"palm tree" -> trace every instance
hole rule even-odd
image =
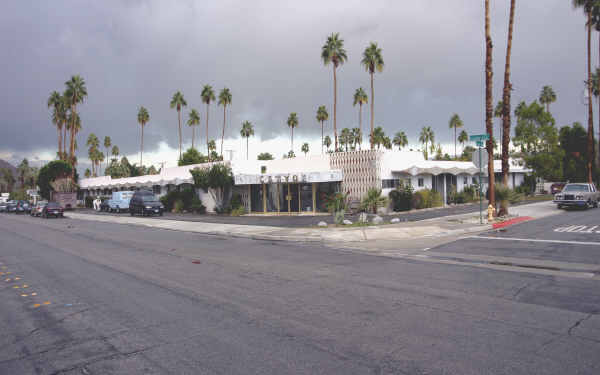
[[[201,96],[202,102],[206,104],[206,132],[207,152],[207,156],[210,152],[209,147],[208,148],[209,136],[208,128],[209,110],[209,106],[211,102],[215,100],[215,95],[211,85],[204,85],[203,90],[202,88]]]
[[[195,128],[199,123],[200,125],[200,116],[198,112],[194,109],[193,108],[189,114],[189,118],[187,122],[188,126],[192,127],[192,148],[194,148],[195,132]]]
[[[343,128],[340,135],[340,144],[341,146],[345,146],[345,151],[348,152],[348,146],[350,143],[351,137],[351,133],[350,129],[346,128]]]
[[[141,144],[140,163],[140,167],[144,166],[142,162],[143,152],[144,127],[149,120],[150,118],[147,109],[142,106],[139,109],[138,113],[137,118],[138,123],[141,125]]]
[[[519,120],[522,112],[524,111],[527,106],[525,102],[526,101],[521,101],[517,106],[514,111],[514,115],[518,118],[516,119]]]
[[[458,140],[462,147],[464,152],[464,142],[465,144],[468,140],[468,135],[466,131],[464,130],[462,130],[458,137]]]
[[[334,91],[334,98],[333,121],[334,128],[335,150],[337,151],[338,147],[337,126],[336,116],[337,112],[337,82],[336,71],[337,67],[343,64],[347,59],[346,51],[344,48],[344,40],[339,37],[339,33],[332,33],[327,39],[326,43],[322,47],[321,57],[326,67],[331,62],[333,67]]]
[[[109,152],[109,148],[110,148],[112,144],[111,139],[109,136],[105,136],[104,141],[104,146],[106,149],[106,166],[108,167]]]
[[[454,129],[454,138],[455,154],[455,158],[457,158],[456,142],[457,140],[457,129],[463,127],[463,123],[458,114],[454,113],[449,122],[449,127],[450,129]]]
[[[68,99],[71,113],[70,120],[70,130],[71,134],[70,145],[70,153],[69,158],[72,164],[75,165],[75,138],[78,131],[81,127],[80,117],[77,113],[77,105],[83,102],[87,95],[87,90],[84,79],[78,75],[74,75],[69,81],[65,82],[67,88],[65,94]],[[75,172],[75,168],[73,168],[73,173]]]
[[[382,145],[383,145],[385,149],[391,150],[392,148],[392,142],[389,136],[384,136],[382,141]]]
[[[112,148],[111,153],[115,160],[118,159],[118,155],[120,154],[120,150],[119,150],[118,146],[114,145]]]
[[[379,150],[381,145],[384,145],[384,149],[386,146],[386,139],[385,141],[386,136],[384,131],[382,127],[380,126],[374,128],[372,135],[372,139],[373,145],[376,145],[378,150]],[[391,146],[391,141],[390,144]]]
[[[359,130],[361,134],[361,141],[359,144],[359,149],[361,148],[362,136],[362,105],[366,103],[368,103],[368,97],[366,93],[361,86],[360,88],[356,89],[354,96],[353,105],[354,106],[359,105]]]
[[[223,106],[223,115],[224,113],[223,122],[222,134],[221,145],[221,151],[220,149],[221,158],[223,158],[223,146],[224,138],[226,123],[226,107],[231,104],[232,100],[232,96],[229,89],[228,88],[224,88],[220,91],[219,95],[218,104],[219,105]]]
[[[352,128],[351,131],[351,136],[352,142],[354,145],[353,150],[356,150],[356,146],[358,145],[359,149],[362,142],[362,133],[360,128]]]
[[[425,145],[424,151],[425,159],[428,159],[428,145],[434,143],[435,139],[434,133],[430,126],[424,126],[421,131],[419,138],[419,142],[420,142]]]
[[[53,108],[52,119],[52,123],[56,126],[58,133],[58,153],[59,159],[62,159],[61,152],[62,154],[62,130],[63,124],[62,119],[60,115],[60,111],[59,107],[63,105],[63,100],[61,96],[57,91],[53,91],[48,99],[47,104],[48,108]]]
[[[291,149],[293,152],[293,129],[299,125],[299,122],[297,114],[298,113],[292,112],[289,116],[287,120],[287,125],[291,130]]]
[[[91,176],[91,172],[89,168],[86,168],[85,173],[84,171],[84,175],[86,178],[90,178]]]
[[[212,159],[216,159],[214,160],[218,159],[218,155],[216,155],[216,158],[214,158],[212,157],[215,152],[216,154],[216,141],[214,140],[209,140],[208,143],[209,156],[208,157],[209,161]]]
[[[92,164],[92,174],[95,178],[97,176],[96,165],[96,160],[97,154],[96,152],[99,146],[99,140],[95,134],[94,133],[90,133],[87,139],[86,145],[89,146],[88,155],[90,160]]]
[[[502,135],[502,176],[504,185],[508,187],[509,161],[509,152],[510,134],[511,122],[510,105],[512,86],[510,82],[510,71],[514,18],[515,8],[515,0],[511,0],[509,20],[509,26],[507,43],[503,92]]]
[[[254,131],[253,126],[249,121],[245,121],[242,123],[242,127],[240,131],[241,136],[246,138],[247,142],[247,159],[248,161],[249,149],[249,142],[248,144],[249,137],[254,135]]]
[[[322,105],[318,107],[316,116],[317,122],[318,120],[321,124],[322,132],[322,143],[321,141],[322,147],[322,154],[323,152],[324,139],[323,137],[324,121],[327,121],[329,115],[325,106]]]
[[[550,104],[556,101],[557,98],[552,86],[546,85],[544,85],[540,93],[539,100],[540,103],[546,106],[546,110],[549,114],[550,112]]]
[[[490,0],[485,0],[485,41],[486,59],[485,64],[486,78],[485,82],[486,90],[486,132],[490,135],[490,139],[487,141],[488,161],[488,170],[489,182],[488,186],[489,196],[489,203],[495,208],[494,179],[493,153],[494,149],[491,139],[493,135],[493,116],[492,93],[493,76],[492,63],[492,50],[493,46],[490,31],[490,17],[489,4]]]
[[[181,108],[187,106],[187,103],[184,98],[183,94],[178,90],[173,96],[170,104],[170,108],[176,108],[178,116],[179,141],[179,160],[182,156],[182,141],[181,118]]]
[[[363,57],[361,63],[365,68],[370,75],[371,95],[371,109],[370,113],[371,117],[371,137],[372,139],[374,128],[374,75],[375,71],[382,72],[384,66],[384,62],[382,56],[382,51],[375,42],[371,42],[368,46],[363,53]],[[371,140],[371,149],[373,149],[373,143]]]
[[[407,137],[404,131],[400,131],[395,134],[395,135],[393,139],[393,144],[397,146],[398,146],[399,150],[400,150],[408,145],[408,142]]]
[[[306,156],[309,151],[309,145],[308,143],[304,143],[301,148],[301,150],[305,155]]]
[[[328,152],[330,147],[332,143],[332,142],[331,138],[329,136],[325,136],[324,141],[323,139],[323,144],[326,146],[327,150]]]

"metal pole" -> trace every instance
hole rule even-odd
[[[480,224],[483,224],[482,213],[482,170],[481,147],[479,147],[479,191],[480,211]]]

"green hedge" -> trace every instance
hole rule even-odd
[[[192,188],[188,188],[181,191],[172,191],[160,198],[161,203],[165,206],[165,211],[170,212],[174,210],[177,212],[185,211],[203,214],[207,211],[205,207]]]

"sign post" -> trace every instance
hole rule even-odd
[[[485,133],[486,134],[473,135],[469,136],[471,141],[476,141],[476,145],[478,146],[478,151],[472,153],[472,160],[475,166],[479,168],[479,192],[480,214],[480,224],[483,224],[483,218],[482,214],[483,210],[482,201],[482,171],[483,165],[488,163],[488,157],[487,153],[482,153],[482,149],[485,141],[489,140],[489,134]]]

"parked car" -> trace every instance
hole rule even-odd
[[[553,201],[559,209],[563,207],[578,207],[585,208],[598,207],[600,199],[600,194],[593,183],[570,183],[565,185],[561,192],[555,195]]]
[[[36,204],[31,210],[30,215],[33,216],[38,217],[42,215],[43,209],[48,203],[49,202],[44,201],[40,201],[36,203]]]
[[[160,202],[156,196],[150,191],[140,190],[141,191],[136,191],[130,199],[129,210],[131,217],[135,214],[141,214],[142,216],[151,215],[156,215],[163,216],[164,206]]]
[[[108,212],[109,210],[109,206],[108,201],[111,199],[109,198],[101,198],[100,209],[101,212]]]
[[[45,218],[47,218],[50,216],[59,217],[63,217],[64,211],[62,207],[58,203],[54,202],[48,202],[50,203],[46,204],[42,210],[41,216]]]
[[[550,190],[551,194],[554,195],[560,193],[566,184],[564,183],[555,183],[551,185]]]
[[[15,212],[16,214],[23,213],[30,213],[31,209],[29,202],[23,200],[19,200],[16,204],[16,208]]]
[[[134,194],[134,191],[118,191],[112,193],[112,197],[108,201],[109,211],[118,213],[122,211],[128,210],[130,205],[130,201]]]
[[[0,212],[6,212],[7,210],[8,203],[4,202],[0,202]]]
[[[15,213],[17,209],[17,202],[12,200],[7,202],[7,207],[6,212],[11,213]]]

